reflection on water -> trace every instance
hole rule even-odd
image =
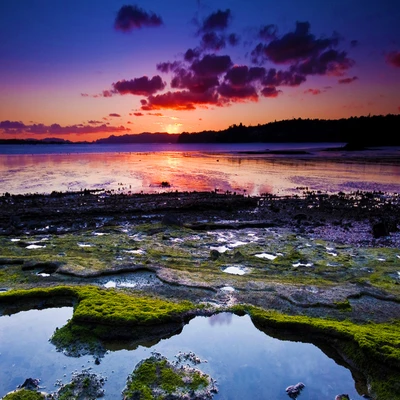
[[[0,154],[0,183],[3,190],[13,194],[36,193],[49,193],[53,191],[78,191],[82,189],[102,189],[128,193],[171,191],[228,191],[243,194],[256,195],[267,193],[282,195],[300,193],[299,187],[307,187],[311,190],[319,190],[330,193],[345,192],[356,190],[381,190],[387,192],[400,192],[400,165],[393,162],[383,162],[381,157],[387,153],[359,152],[358,156],[333,152],[323,152],[313,149],[310,155],[293,156],[281,155],[257,155],[249,153],[232,152],[222,151],[220,146],[210,146],[208,151],[193,147],[191,151],[181,150],[168,151],[167,145],[157,151],[137,152],[111,152],[108,147],[96,148],[99,152],[79,153],[67,153],[65,147],[58,149],[59,153],[49,154]],[[161,188],[161,182],[168,182],[170,187]],[[264,149],[268,144],[258,144],[258,149]],[[367,156],[371,159],[367,164],[362,160]],[[233,148],[238,151],[241,147],[237,145]],[[250,146],[242,145],[242,151]]]
[[[105,388],[105,399],[119,399],[127,378],[139,361],[150,356],[152,351],[157,351],[172,361],[179,352],[193,352],[205,362],[198,367],[218,381],[219,392],[214,399],[225,400],[264,399],[287,400],[286,387],[301,381],[306,385],[301,395],[301,399],[334,399],[338,393],[348,393],[353,400],[361,399],[354,388],[354,382],[349,371],[335,363],[314,345],[288,341],[282,341],[268,336],[255,328],[248,316],[240,317],[226,312],[210,317],[197,317],[190,321],[180,334],[160,341],[150,348],[140,346],[134,350],[108,351],[99,366],[95,364],[92,356],[73,358],[56,351],[48,340],[57,326],[61,327],[72,314],[72,309],[66,307],[57,309],[33,310],[12,315],[0,317],[0,396],[13,389],[28,377],[41,378],[41,385],[46,387],[45,391],[50,392],[55,391],[54,383],[59,379],[68,383],[74,370],[91,367],[92,371],[107,377]]]

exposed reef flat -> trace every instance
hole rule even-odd
[[[193,316],[225,311],[250,314],[255,324],[264,332],[290,336],[293,332],[329,348],[348,366],[374,385],[369,391],[363,385],[363,393],[379,394],[378,399],[394,399],[393,390],[382,385],[385,380],[394,386],[400,369],[398,324],[400,320],[400,196],[396,194],[360,192],[332,195],[310,192],[305,187],[301,195],[289,197],[264,196],[250,197],[229,193],[169,193],[154,195],[115,195],[101,191],[18,196],[7,195],[0,197],[0,289],[0,315],[31,308],[43,308],[68,304],[75,307],[73,320],[55,334],[55,343],[66,352],[92,352],[100,357],[110,340],[123,338],[135,344],[140,338],[125,335],[135,326],[154,341],[176,332]],[[128,322],[122,310],[139,304],[151,314],[130,314]],[[378,371],[370,371],[368,356],[380,364]],[[80,335],[87,346],[68,345]],[[101,345],[91,342],[90,332],[94,332]],[[104,329],[117,323],[119,329]],[[115,337],[103,333],[114,332]]]

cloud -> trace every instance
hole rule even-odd
[[[304,91],[305,95],[306,94],[318,95],[322,93],[323,92],[319,89],[310,89],[312,88],[309,89]]]
[[[25,127],[25,126],[22,122],[16,121],[12,121],[6,120],[4,121],[0,121],[0,129],[3,130],[17,130],[24,129]]]
[[[272,86],[270,87],[266,87],[261,90],[261,94],[265,97],[274,98],[278,96],[282,91],[281,90],[277,90],[276,87]]]
[[[277,38],[277,34],[278,28],[277,26],[273,24],[269,24],[264,26],[259,30],[258,37],[268,42],[268,41],[273,40]]]
[[[109,117],[121,117],[121,115],[117,113],[111,113],[110,112]]]
[[[351,40],[350,44],[352,48],[353,47],[357,47],[359,45],[359,41],[357,40]]]
[[[349,84],[355,81],[356,80],[358,80],[358,77],[356,76],[352,76],[354,77],[339,79],[338,82],[340,84]]]
[[[201,27],[199,31],[202,32],[210,32],[216,30],[225,30],[228,26],[229,22],[231,18],[231,13],[230,9],[228,9],[224,11],[218,10],[218,11],[211,14],[204,20]]]
[[[62,126],[58,124],[46,125],[41,123],[37,124],[26,125],[20,122],[14,121],[0,121],[0,132],[5,133],[22,134],[20,133],[31,134],[61,135],[76,134],[107,133],[126,132],[131,130],[122,126],[108,126],[105,124],[94,126],[80,124],[76,124],[67,126]]]
[[[95,125],[103,123],[101,121],[93,120],[88,120],[88,123],[91,124]]]
[[[310,22],[297,22],[295,30],[271,41],[266,45],[258,45],[252,54],[256,58],[261,56],[277,64],[287,63],[291,63],[317,56],[323,51],[338,44],[338,38],[336,37],[317,39],[309,32],[310,28]]]
[[[266,86],[298,86],[306,81],[306,77],[293,71],[287,71],[277,70],[274,68],[270,68],[263,79],[262,84]]]
[[[180,68],[182,63],[177,61],[173,61],[175,62],[161,62],[156,65],[157,70],[158,70],[163,73],[168,73],[176,70]],[[191,50],[190,48],[188,51]]]
[[[400,51],[394,51],[386,55],[386,62],[392,66],[399,68],[400,68]]]
[[[203,49],[215,50],[216,51],[220,50],[226,46],[225,38],[221,35],[219,35],[214,32],[207,32],[203,34],[201,41],[201,45]]]
[[[81,96],[84,97],[89,97],[89,94],[85,93],[81,93]]]
[[[234,33],[232,33],[228,35],[228,43],[232,46],[234,46],[238,45],[240,40],[238,35]]]
[[[146,96],[154,94],[156,92],[165,89],[166,83],[162,81],[161,76],[157,75],[150,79],[146,75],[140,78],[136,78],[128,81],[124,80],[113,83],[114,90],[120,94],[129,94]]]
[[[153,113],[149,112],[149,113],[146,114],[148,115],[160,117],[163,117],[163,114],[161,113]]]
[[[161,17],[151,12],[149,13],[135,5],[125,5],[120,8],[116,17],[114,26],[116,30],[120,30],[124,32],[128,32],[145,27],[157,27],[163,24]]]
[[[232,66],[232,62],[230,56],[226,55],[222,56],[218,56],[213,54],[207,54],[200,60],[196,60],[192,63],[191,68],[197,75],[202,76],[216,76],[221,74],[225,72]]]
[[[225,83],[222,83],[218,88],[218,93],[229,100],[234,102],[245,101],[258,101],[258,95],[256,89],[251,85],[241,85],[237,86]]]
[[[171,81],[171,87],[177,89],[187,89],[191,92],[196,93],[203,93],[210,89],[219,85],[219,81],[217,76],[205,76],[201,75],[199,76],[192,72],[186,70],[182,68],[175,74]]]
[[[133,114],[138,117],[143,116],[144,116],[144,114],[140,112],[134,112]]]
[[[146,100],[142,101],[142,110],[148,111],[164,109],[185,110],[195,110],[197,105],[206,107],[209,105],[221,105],[218,95],[215,91],[211,91],[200,93],[191,92],[187,90],[182,91],[171,92],[169,91],[159,95],[151,96]]]
[[[249,68],[246,66],[233,66],[225,75],[224,79],[234,85],[245,85],[249,83],[254,81],[261,80],[264,78],[266,72],[265,68],[261,67],[253,67]]]

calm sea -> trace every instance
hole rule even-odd
[[[348,152],[332,149],[343,145],[336,143],[292,143],[286,144],[253,143],[249,144],[139,144],[97,145],[93,144],[73,145],[0,145],[0,194],[7,192],[14,194],[39,193],[50,193],[54,191],[76,191],[84,189],[102,189],[126,193],[154,193],[168,191],[227,191],[252,195],[267,193],[281,195],[302,194],[304,188],[329,193],[376,190],[393,193],[400,193],[400,148],[377,148],[366,151]],[[296,150],[302,153],[268,154],[266,150]]]

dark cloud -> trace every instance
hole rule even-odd
[[[185,54],[184,56],[184,60],[190,62],[194,61],[192,60],[200,57],[201,53],[199,49],[188,49]]]
[[[85,93],[81,93],[81,96],[84,97],[89,97],[89,94]]]
[[[354,77],[339,79],[338,82],[340,84],[349,84],[359,79],[358,78],[357,76],[352,76]]]
[[[276,97],[281,93],[281,90],[277,90],[276,87],[272,86],[268,87],[266,87],[261,90],[261,94],[265,97],[275,98]]]
[[[400,51],[393,51],[386,56],[386,62],[391,65],[395,67],[400,68]]]
[[[146,75],[140,78],[136,78],[128,81],[124,80],[113,83],[114,90],[120,94],[126,94],[141,95],[145,96],[153,94],[156,92],[165,89],[166,83],[162,81],[161,76],[157,75],[150,80]]]
[[[276,70],[275,68],[271,68],[265,76],[262,82],[263,86],[298,86],[307,80],[304,75],[299,74],[294,71],[286,71]]]
[[[202,76],[216,76],[221,74],[225,72],[232,66],[232,62],[230,56],[226,55],[222,56],[218,56],[213,54],[211,55],[209,54],[204,56],[201,60],[196,60],[192,63],[191,68],[197,75]]]
[[[218,93],[222,96],[226,98],[230,101],[236,102],[241,101],[258,101],[258,95],[256,89],[251,85],[235,85],[224,83],[218,87]]]
[[[157,70],[163,73],[168,73],[177,69],[181,66],[181,63],[177,61],[173,61],[175,62],[162,62],[157,64],[156,66]]]
[[[224,79],[234,85],[245,85],[251,82],[259,80],[261,81],[264,77],[266,72],[265,68],[261,67],[253,67],[249,68],[246,66],[234,66],[225,75]]]
[[[5,130],[15,130],[17,131],[25,128],[26,127],[22,122],[16,121],[12,121],[6,120],[4,121],[0,121],[0,129]]]
[[[304,91],[305,95],[306,94],[318,95],[322,93],[323,92],[319,89],[310,89],[312,88],[309,89]]]
[[[219,35],[214,32],[207,32],[203,34],[201,41],[201,47],[204,49],[213,50],[217,51],[220,50],[226,46],[225,38],[221,35]]]
[[[259,30],[258,37],[268,42],[277,38],[278,27],[277,26],[273,24],[269,24],[264,26]]]
[[[183,91],[169,92],[158,95],[150,96],[142,105],[142,110],[148,111],[164,109],[185,110],[194,110],[198,106],[206,107],[212,105],[220,105],[219,97],[214,91],[210,91],[202,93],[195,93],[185,90]]]
[[[121,115],[117,113],[111,113],[110,112],[109,117],[121,117]]]
[[[144,116],[144,114],[140,112],[134,112],[133,114],[136,116],[141,117],[139,116]]]
[[[191,92],[196,93],[203,93],[210,89],[219,85],[219,81],[217,76],[213,75],[205,76],[201,75],[197,75],[191,71],[188,71],[183,68],[176,72],[176,73],[171,81],[171,87],[178,89],[187,89]]]
[[[114,93],[115,92],[113,92],[109,90],[103,90],[102,95],[102,97],[112,97]]]
[[[91,124],[95,125],[103,123],[101,121],[93,120],[88,120],[88,123]]]
[[[59,124],[46,125],[41,123],[39,124],[26,125],[20,122],[12,121],[0,121],[0,132],[5,133],[9,133],[20,134],[18,133],[33,134],[58,135],[81,134],[102,133],[127,132],[131,130],[122,126],[108,126],[105,124],[94,126],[79,124],[66,126],[62,126]]]
[[[323,38],[317,39],[314,35],[310,33],[310,26],[309,22],[297,22],[295,31],[287,33],[281,37],[272,40],[267,44],[259,43],[251,54],[253,62],[258,63],[267,60],[271,61],[277,64],[291,64],[312,58],[318,57],[324,51],[334,46],[338,46],[339,38],[335,35],[329,38]],[[260,34],[265,39],[269,36],[273,37],[277,32],[269,25],[260,30]]]
[[[229,34],[227,39],[229,44],[232,46],[234,46],[238,45],[240,40],[238,35],[234,33],[230,33],[232,34]]]
[[[216,30],[225,30],[228,26],[229,22],[231,18],[231,13],[230,9],[228,9],[224,11],[218,10],[218,11],[211,14],[204,20],[202,25],[200,29],[200,32],[210,32]]]
[[[135,5],[125,5],[120,8],[117,15],[114,26],[115,26],[115,29],[127,32],[144,27],[155,27],[159,26],[163,24],[161,17],[151,12],[149,13]]]
[[[292,69],[298,72],[303,75],[328,75],[341,76],[349,69],[354,65],[354,61],[348,58],[346,52],[342,51],[340,52],[334,49],[330,49],[317,56],[311,57],[295,66]]]
[[[353,47],[357,47],[359,45],[359,41],[357,40],[351,40],[350,44],[352,48]]]

